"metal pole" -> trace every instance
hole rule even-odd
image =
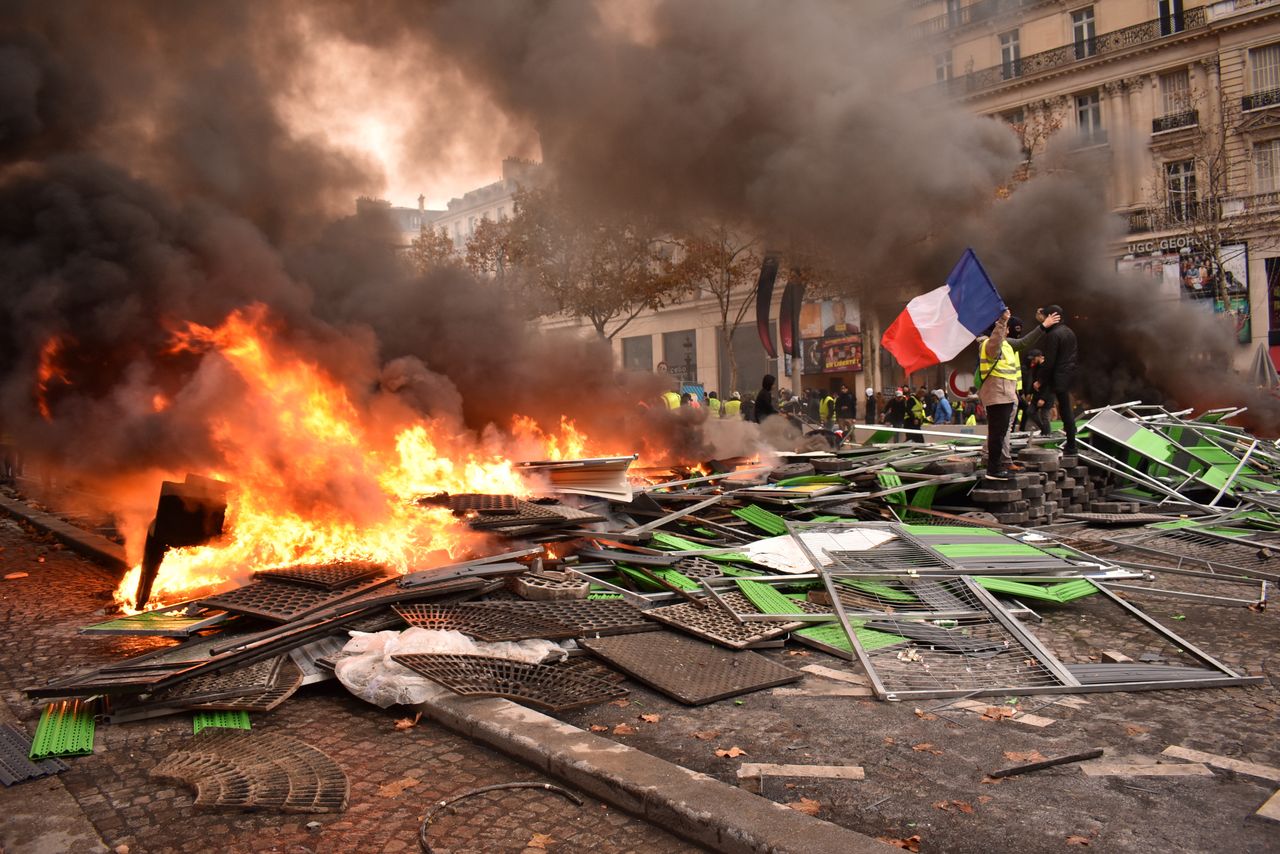
[[[1227,480],[1219,490],[1214,499],[1209,502],[1210,508],[1216,505],[1228,488],[1234,481],[1243,467],[1258,445],[1258,440],[1255,439],[1242,457]]]

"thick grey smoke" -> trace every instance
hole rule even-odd
[[[896,3],[779,3],[768,0],[711,0],[649,3],[642,21],[610,22],[610,5],[569,0],[516,4],[456,1],[430,4],[399,2],[396,14],[370,15],[368,4],[332,3],[327,20],[349,35],[398,53],[428,45],[432,62],[450,59],[491,92],[504,109],[536,127],[546,160],[579,203],[631,209],[679,220],[708,214],[751,223],[778,249],[816,241],[845,263],[863,265],[866,288],[882,285],[881,268],[927,236],[983,208],[1017,163],[1017,146],[1011,134],[995,123],[942,104],[927,93],[901,91],[903,43]]]
[[[531,127],[561,184],[584,205],[639,209],[678,221],[707,213],[751,224],[778,248],[815,243],[853,270],[862,292],[923,290],[946,273],[964,234],[1000,276],[1019,282],[1010,298],[1048,295],[1068,306],[1110,277],[1088,258],[1101,257],[1103,211],[1068,182],[1036,181],[999,203],[993,193],[1017,164],[1017,144],[1005,128],[919,93],[902,92],[898,3],[778,3],[767,0],[654,1],[638,16],[614,21],[612,4],[583,2],[237,2],[213,4],[8,0],[0,4],[0,389],[6,424],[27,444],[109,475],[145,464],[177,469],[209,458],[207,424],[228,381],[201,370],[197,356],[168,352],[170,329],[186,320],[211,325],[248,302],[267,303],[298,344],[344,378],[356,396],[392,386],[431,414],[451,413],[472,430],[519,411],[552,425],[561,413],[576,417],[590,434],[653,434],[657,421],[637,405],[655,389],[632,387],[615,375],[603,344],[544,340],[526,331],[522,310],[492,286],[444,269],[416,280],[391,258],[379,222],[346,217],[354,197],[382,181],[375,165],[316,132],[299,132],[284,117],[278,95],[310,85],[315,39],[344,40],[391,54],[407,76],[423,78],[423,99],[406,104],[405,120],[429,161],[434,147],[454,158],[460,139],[476,138],[478,151]],[[1153,319],[1150,339],[1132,333],[1139,309],[1131,300],[1077,324],[1090,357],[1090,327],[1105,331],[1110,353],[1132,341],[1135,353],[1174,330]],[[56,337],[64,376],[49,381],[49,421],[38,413],[33,385],[42,350]],[[724,452],[689,419],[662,443],[688,452]],[[497,133],[486,133],[487,111],[473,111],[478,88],[507,119]],[[158,392],[175,402],[161,413],[148,403]],[[1160,375],[1147,374],[1153,390],[1170,391]]]
[[[642,209],[678,218],[708,213],[750,223],[776,248],[815,245],[850,270],[860,294],[905,296],[935,287],[967,244],[979,252],[1010,303],[1027,312],[1047,301],[1067,306],[1081,339],[1085,395],[1095,403],[1132,399],[1199,405],[1238,403],[1274,408],[1275,403],[1229,373],[1235,345],[1221,323],[1205,313],[1166,303],[1116,276],[1108,256],[1120,222],[1105,208],[1105,177],[1098,164],[1054,151],[1043,174],[996,203],[995,187],[1007,183],[1019,157],[1013,135],[997,121],[975,117],[922,91],[903,91],[903,59],[920,49],[903,38],[900,3],[778,3],[767,0],[654,1],[623,21],[610,20],[610,6],[565,0],[511,5],[458,0],[433,4],[401,3],[396,14],[372,15],[361,5],[334,4],[328,18],[349,35],[390,50],[406,50],[423,40],[489,89],[502,106],[537,127],[547,160],[582,203]]]

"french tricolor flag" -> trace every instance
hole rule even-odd
[[[882,336],[881,346],[892,353],[907,374],[954,358],[988,328],[1005,310],[1005,305],[972,249],[967,249],[948,277],[944,286],[914,298]]]

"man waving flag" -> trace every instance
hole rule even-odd
[[[1005,305],[972,249],[966,249],[943,286],[914,298],[882,336],[881,345],[892,353],[907,374],[954,358],[988,328],[1005,311]]]

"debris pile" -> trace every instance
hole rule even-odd
[[[979,439],[954,437],[945,444],[889,443],[781,455],[776,461],[712,460],[696,466],[637,469],[627,457],[534,464],[548,473],[544,496],[444,495],[422,499],[425,507],[446,508],[498,544],[490,555],[401,575],[361,560],[261,570],[249,583],[177,605],[85,627],[83,633],[153,635],[183,639],[173,646],[27,688],[29,697],[54,700],[34,741],[47,746],[63,721],[80,751],[95,718],[111,723],[189,712],[200,715],[193,743],[182,747],[155,773],[193,785],[199,804],[341,810],[345,792],[313,748],[298,747],[298,774],[322,774],[325,793],[302,804],[280,801],[279,768],[254,766],[260,756],[225,728],[247,726],[241,715],[267,713],[309,683],[329,679],[372,633],[420,630],[427,643],[389,656],[381,678],[421,679],[458,694],[504,697],[555,712],[623,698],[632,679],[685,704],[703,704],[797,681],[803,674],[766,653],[796,643],[861,665],[871,692],[880,699],[953,698],[1243,685],[1259,682],[1198,649],[1128,600],[1136,593],[1261,608],[1280,573],[1280,446],[1228,425],[1232,412],[1178,413],[1132,404],[1087,413],[1081,424],[1078,456],[1063,456],[1052,439],[1014,438],[1020,471],[1006,481],[979,475]],[[1041,609],[1086,607],[1109,614],[1165,652],[1146,656],[1071,657],[1036,635]],[[1240,589],[1238,598],[1182,592],[1167,581],[1181,576],[1209,576]],[[487,645],[537,639],[556,654],[517,659],[492,653]],[[469,638],[464,652],[446,639]],[[5,777],[34,776],[25,766]],[[246,761],[256,770],[226,770]]]

